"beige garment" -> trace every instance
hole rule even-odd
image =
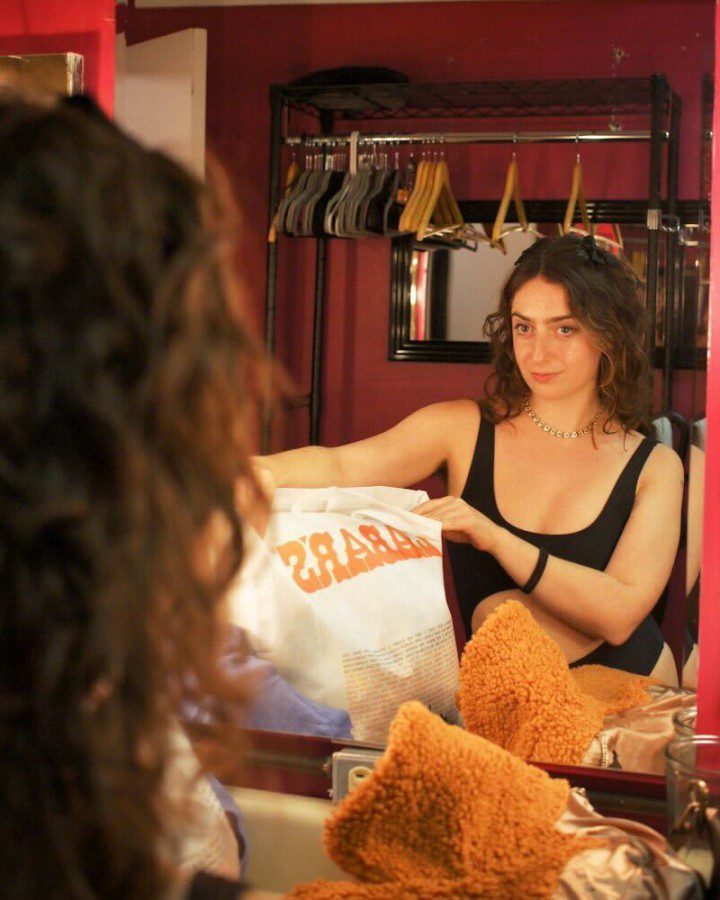
[[[608,715],[599,734],[594,738],[583,760],[583,765],[612,767],[655,774],[664,774],[664,748],[674,736],[673,714],[696,704],[696,693],[678,688],[671,688],[659,685],[649,687],[650,702]]]
[[[595,812],[581,789],[574,789],[569,796],[567,810],[555,825],[558,831],[582,837],[592,837],[607,840],[607,845],[585,849],[569,860],[562,872],[552,900],[581,900],[593,898],[622,898],[626,900],[699,900],[703,895],[695,875],[670,851],[664,838],[648,827],[634,821],[604,817]]]
[[[225,811],[204,774],[187,737],[177,724],[171,731],[171,747],[173,755],[166,771],[163,815],[175,824],[168,831],[161,853],[181,875],[189,875],[202,870],[233,880],[238,880],[241,876],[238,841],[228,821]]]

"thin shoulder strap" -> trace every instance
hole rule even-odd
[[[474,452],[462,497],[481,512],[488,514],[495,509],[494,486],[494,426],[482,413],[482,409],[478,401],[480,417],[479,429]]]

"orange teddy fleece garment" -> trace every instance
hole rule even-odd
[[[650,701],[646,688],[653,683],[652,679],[601,666],[586,666],[571,670],[561,649],[546,633],[523,604],[517,601],[506,601],[491,614],[466,646],[462,657],[458,695],[458,706],[465,726],[470,732],[482,736],[523,759],[570,765],[580,764],[593,738],[601,731],[606,714]]]
[[[315,897],[319,900],[380,900],[384,898],[495,898],[505,900],[535,900],[552,897],[566,862],[579,851],[598,842],[559,833],[554,826],[565,810],[569,793],[568,782],[552,778],[493,744],[458,727],[447,724],[415,700],[401,706],[390,729],[388,748],[370,776],[343,800],[325,827],[325,847],[330,857],[361,884],[321,882],[297,886],[289,896],[298,900]]]

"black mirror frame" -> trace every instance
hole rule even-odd
[[[410,336],[410,261],[415,242],[412,236],[394,238],[392,243],[388,359],[392,361],[482,363],[490,363],[490,349],[488,344],[478,341],[413,340]],[[647,201],[623,200],[606,200],[587,203],[591,222],[600,223],[647,225]],[[531,221],[561,223],[565,214],[566,202],[557,200],[525,201],[526,212]],[[460,209],[466,221],[492,222],[497,214],[498,200],[459,201]],[[687,315],[683,310],[676,310],[673,325],[676,330],[675,341],[675,365],[680,368],[691,368],[697,363],[694,348],[684,348],[678,334]],[[703,212],[707,221],[707,204],[699,201],[680,201],[677,205],[677,215],[680,222],[697,222]],[[663,366],[664,352],[662,347],[657,347],[653,364]],[[670,231],[670,239],[677,239],[677,232]]]

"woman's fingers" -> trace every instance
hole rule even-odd
[[[492,541],[492,531],[497,528],[488,518],[461,499],[451,496],[428,501],[415,508],[414,512],[435,519],[441,523],[443,536],[452,541],[471,543],[481,550],[487,549]]]
[[[447,496],[442,498],[427,501],[413,509],[412,512],[422,515],[427,515],[436,512],[440,509],[459,503],[464,503],[457,498],[451,496]]]

